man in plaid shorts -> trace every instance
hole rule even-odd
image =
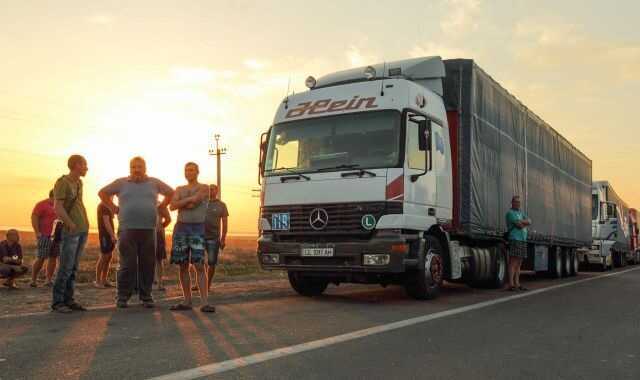
[[[522,262],[527,256],[527,228],[531,223],[527,216],[520,210],[521,202],[518,195],[512,197],[512,204],[511,208],[506,215],[506,224],[508,229],[509,259],[509,291],[519,290],[526,291],[528,289],[520,285],[520,274]]]
[[[53,189],[49,193],[49,198],[38,202],[33,209],[31,217],[32,225],[37,241],[37,257],[33,264],[31,287],[37,287],[37,279],[46,259],[46,280],[45,285],[49,287],[52,286],[52,278],[55,271],[59,254],[59,245],[54,243],[53,233],[54,231],[54,224],[57,217],[54,206],[53,195]]]

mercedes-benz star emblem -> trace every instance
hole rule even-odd
[[[328,221],[328,214],[325,209],[317,208],[312,210],[310,214],[309,221],[311,227],[315,230],[320,230],[324,229],[327,225]]]

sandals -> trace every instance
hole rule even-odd
[[[211,305],[204,305],[200,307],[200,311],[202,312],[209,313],[214,313],[215,311],[215,307]]]
[[[192,310],[192,307],[193,306],[180,303],[179,304],[173,305],[169,308],[169,310],[174,311],[185,311]]]

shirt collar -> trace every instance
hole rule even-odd
[[[147,181],[149,177],[146,175],[145,175],[140,179],[142,180],[135,180],[132,176],[128,176],[127,179],[128,182],[138,183],[142,183]]]

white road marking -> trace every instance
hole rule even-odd
[[[220,362],[155,377],[148,380],[185,380],[196,379],[221,373],[280,358],[353,340],[399,329],[431,321],[476,310],[547,292],[554,290],[608,277],[616,276],[640,269],[640,267],[565,283],[500,298],[422,316],[399,321],[309,342],[290,346]]]

